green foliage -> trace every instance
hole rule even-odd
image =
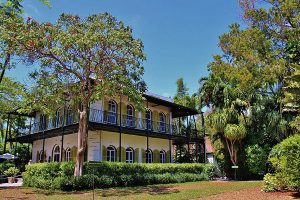
[[[97,188],[101,188],[117,186],[126,186],[155,184],[166,183],[175,183],[191,181],[207,180],[212,176],[213,170],[213,166],[205,164],[148,164],[134,163],[130,164],[128,163],[106,162],[96,163],[85,163],[84,168],[84,175],[80,177],[73,177],[74,163],[39,163],[30,165],[26,167],[27,171],[23,173],[24,186],[48,189],[60,189],[65,191],[91,189],[93,185]]]
[[[19,170],[15,167],[10,167],[10,168],[5,171],[4,170],[4,175],[9,177],[13,177],[17,175],[19,172]]]
[[[8,161],[3,161],[5,162],[0,163],[0,175],[3,175],[4,174],[4,170],[5,171],[12,167],[14,167],[16,166],[12,163]]]
[[[246,135],[246,131],[245,127],[241,124],[237,125],[238,124],[227,124],[225,129],[224,132],[224,136],[231,141],[238,141],[244,139]]]
[[[273,178],[274,180],[276,177],[276,181],[279,181],[275,188],[279,190],[285,188],[296,190],[300,190],[300,135],[296,135],[291,137],[284,140],[273,148],[270,154],[269,159],[275,169],[275,174]],[[269,182],[265,182],[267,188]]]
[[[257,144],[253,145],[251,145],[247,146],[245,151],[246,153],[246,162],[250,172],[251,172],[254,174],[262,174],[265,172],[267,160],[268,160],[268,153],[265,151],[266,150]]]

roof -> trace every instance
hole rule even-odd
[[[154,103],[158,105],[162,105],[171,108],[171,110],[173,118],[176,118],[185,116],[196,115],[200,113],[197,110],[184,106],[174,103],[172,98],[162,97],[162,96],[147,92],[143,96],[150,102]]]
[[[212,143],[211,139],[207,136],[205,138],[205,143],[206,153],[214,153],[214,151],[215,151],[213,146]]]

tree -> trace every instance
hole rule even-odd
[[[206,105],[210,107],[210,113],[207,118],[209,122],[211,117],[220,120],[208,126],[208,130],[211,134],[216,148],[216,152],[223,155],[227,145],[225,138],[225,129],[227,125],[236,124],[230,130],[228,127],[228,133],[237,133],[239,124],[243,125],[247,134],[243,140],[245,147],[251,147],[256,145],[262,147],[262,151],[250,151],[244,152],[244,148],[240,148],[240,153],[241,159],[254,157],[249,154],[262,154],[259,152],[266,152],[266,155],[272,147],[293,133],[290,121],[294,114],[289,113],[284,111],[287,105],[284,101],[285,97],[284,93],[288,92],[289,82],[292,78],[290,73],[294,71],[289,55],[296,55],[299,59],[299,55],[295,51],[288,53],[286,49],[291,41],[299,41],[299,10],[300,12],[299,2],[286,0],[287,1],[271,0],[264,1],[248,0],[240,0],[243,18],[248,26],[243,29],[237,24],[232,24],[228,33],[224,34],[220,37],[219,45],[222,51],[222,55],[215,55],[213,61],[207,66],[210,73],[208,77],[201,79],[200,95]],[[215,130],[216,126],[220,128],[224,128],[224,132],[219,132]],[[245,171],[251,167],[250,162],[246,162]],[[293,43],[290,49],[296,49]],[[227,159],[226,155],[219,158]],[[231,155],[227,158],[232,160]],[[231,120],[235,118],[235,123]],[[231,102],[235,102],[234,106]]]
[[[142,109],[142,93],[145,89],[145,85],[142,79],[144,69],[141,64],[145,57],[143,50],[143,43],[138,39],[134,39],[132,35],[132,29],[124,24],[108,13],[89,16],[83,19],[78,16],[63,14],[59,17],[57,24],[45,23],[39,23],[32,19],[28,19],[24,26],[21,22],[17,25],[18,29],[9,29],[8,34],[16,35],[16,42],[18,47],[18,51],[22,53],[24,60],[29,63],[38,62],[41,66],[32,76],[36,81],[36,87],[33,94],[40,100],[35,102],[35,106],[48,107],[51,105],[62,105],[64,100],[67,96],[73,104],[78,105],[79,120],[78,137],[78,149],[76,159],[75,176],[81,176],[87,139],[89,103],[94,100],[101,99],[106,96],[126,95],[132,101],[137,103],[137,108]]]
[[[0,76],[0,84],[2,81],[6,70],[11,68],[15,66],[14,65],[13,61],[12,63],[13,57],[16,53],[14,43],[10,40],[5,39],[1,37],[6,30],[5,25],[6,27],[6,21],[9,20],[22,20],[22,19],[21,15],[23,11],[23,6],[20,4],[24,1],[22,0],[9,0],[4,2],[0,2],[0,22],[1,20],[0,27],[0,71],[1,69]],[[49,6],[50,6],[49,1],[47,0],[38,0],[45,4]]]

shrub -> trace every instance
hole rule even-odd
[[[10,167],[8,170],[4,171],[4,175],[10,177],[15,177],[19,172],[19,170],[15,167]]]
[[[130,164],[126,163],[121,163],[105,162],[99,163],[93,162],[84,164],[84,175],[80,177],[73,177],[74,163],[70,162],[71,163],[43,163],[33,164],[26,167],[27,171],[23,175],[23,181],[25,186],[46,189],[58,189],[66,191],[90,189],[94,187],[97,188],[101,188],[119,186],[124,186],[145,185],[152,184],[171,183],[207,180],[211,177],[213,170],[213,166],[204,164],[144,164],[134,163]]]
[[[4,161],[3,163],[0,163],[0,175],[3,175],[4,171],[5,171],[12,167],[14,167],[16,166],[12,163],[8,161]]]
[[[251,172],[254,174],[255,174],[259,175],[264,173],[266,167],[266,163],[268,159],[268,154],[264,148],[263,148],[257,144],[253,145],[249,145],[245,150],[246,154],[246,162],[250,172]]]
[[[292,190],[300,190],[300,135],[295,136],[291,137],[284,140],[273,148],[270,154],[269,159],[275,169],[275,173],[271,178],[271,175],[266,176],[264,184],[266,188],[268,188],[274,185],[275,190],[289,189]]]

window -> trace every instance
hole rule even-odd
[[[146,129],[147,129],[151,130],[152,128],[152,114],[151,110],[147,110],[146,113]]]
[[[116,114],[117,110],[117,106],[115,102],[116,101],[110,100],[108,103],[108,123],[115,124],[116,124],[117,115]]]
[[[71,159],[71,149],[69,148],[67,148],[65,152],[65,161],[69,162]]]
[[[152,150],[148,149],[146,152],[146,163],[152,163],[153,161],[153,154]]]
[[[160,163],[166,163],[166,152],[163,150],[161,150],[160,153]]]
[[[127,105],[127,110],[126,125],[128,127],[134,127],[134,109],[132,105]]]
[[[107,149],[107,161],[114,162],[116,161],[116,151],[115,147],[111,146],[110,145]]]
[[[160,113],[159,116],[159,122],[160,126],[159,124],[160,129],[159,127],[160,132],[166,132],[166,125],[165,121],[166,123],[166,118],[164,113]]]
[[[60,147],[57,145],[55,145],[53,149],[53,161],[55,162],[59,162],[60,160]]]
[[[133,163],[134,161],[134,150],[131,148],[127,148],[126,151],[126,163]]]

